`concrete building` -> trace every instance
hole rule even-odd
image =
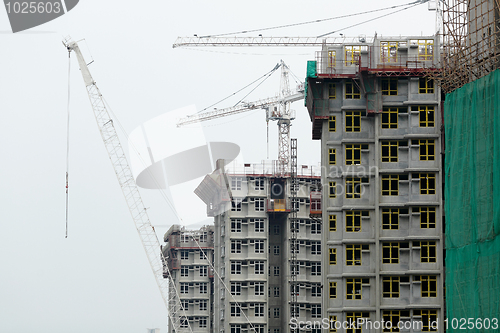
[[[362,38],[333,45],[324,45],[315,60],[308,63],[306,102],[313,126],[313,139],[321,140],[321,155],[323,194],[323,266],[322,277],[323,291],[322,316],[338,323],[329,332],[390,332],[376,327],[383,320],[396,326],[399,321],[410,323],[422,321],[424,326],[404,332],[436,331],[429,324],[437,319],[441,328],[444,320],[442,209],[441,109],[440,88],[427,76],[438,69],[439,51],[438,36],[419,37],[388,37]],[[364,326],[357,330],[339,328],[341,322],[363,318],[374,322],[374,327]]]
[[[189,231],[178,225],[173,225],[164,236],[165,245],[162,248],[163,255],[166,259],[169,270],[171,273],[180,297],[185,312],[180,314],[188,319],[181,321],[181,328],[188,328],[188,320],[189,326],[193,332],[202,333],[212,332],[213,326],[213,271],[211,267],[213,262],[214,238],[214,230],[213,226],[207,226],[195,231]],[[171,324],[169,321],[169,332],[174,332]]]
[[[206,176],[195,192],[207,205],[207,214],[214,217],[214,229],[215,268],[219,276],[214,278],[214,333],[234,333],[253,332],[252,328],[258,333],[288,333],[292,307],[296,308],[298,320],[321,320],[321,263],[322,253],[320,220],[309,217],[321,213],[321,198],[319,190],[320,169],[299,165],[297,194],[292,201],[290,174],[278,175],[275,164],[246,164],[240,167],[221,167],[223,161],[219,161],[218,168],[213,174]],[[290,280],[295,280],[295,298],[291,297]],[[291,251],[292,237],[296,237],[296,250]]]

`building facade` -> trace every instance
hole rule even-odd
[[[298,176],[297,194],[292,200],[290,175],[277,175],[274,166],[264,164],[247,164],[238,168],[219,167],[212,175],[208,175],[195,191],[207,205],[208,216],[214,216],[214,266],[218,275],[214,279],[214,332],[231,333],[255,332],[260,333],[282,333],[290,331],[291,310],[297,311],[297,319],[302,321],[319,320],[321,316],[321,259],[323,254],[321,243],[321,221],[313,217],[321,212],[321,205],[319,168],[301,167]],[[292,287],[296,297],[292,298]],[[292,250],[293,243],[297,244]]]
[[[173,225],[164,236],[165,245],[162,247],[163,257],[166,259],[170,274],[172,275],[184,311],[179,314],[184,317],[181,321],[181,328],[185,328],[188,332],[190,327],[192,332],[201,333],[205,333],[212,332],[213,326],[213,269],[212,269],[214,245],[214,230],[213,226],[207,226],[195,231],[189,231],[179,225]],[[169,321],[169,332],[173,332],[173,327]],[[165,269],[164,277],[166,278],[168,273]],[[170,288],[169,292],[174,292],[174,288]],[[169,308],[173,305],[169,304]]]
[[[441,99],[439,88],[429,76],[438,70],[439,50],[438,37],[412,37],[360,39],[335,45],[326,45],[317,54],[316,60],[308,63],[306,102],[313,126],[313,139],[321,140],[321,155],[323,194],[323,264],[322,279],[323,291],[322,316],[332,321],[330,332],[398,332],[396,326],[400,321],[413,328],[400,332],[416,332],[437,331],[437,326],[442,327],[444,317],[442,216]],[[359,319],[369,320],[373,324],[361,326],[357,329],[341,327],[344,322],[355,321]],[[386,328],[379,328],[383,320]]]

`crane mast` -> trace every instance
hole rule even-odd
[[[175,333],[192,333],[191,329],[180,300],[179,294],[169,270],[166,260],[160,248],[160,244],[153,226],[151,224],[128,162],[115,128],[102,96],[96,84],[91,75],[77,42],[67,40],[64,44],[69,52],[73,51],[76,55],[94,114],[104,144],[112,164],[125,199],[153,272],[164,302],[167,307],[169,320]],[[163,271],[168,272],[168,279],[163,278]]]
[[[279,171],[282,177],[289,168],[290,160],[290,129],[292,117],[290,106],[290,103],[284,102],[279,104],[280,110],[278,118],[279,135],[278,144],[278,157]],[[282,72],[280,86],[280,97],[283,99],[291,94],[289,86],[288,67],[281,61]]]

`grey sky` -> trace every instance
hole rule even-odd
[[[307,60],[314,60],[315,48],[215,48],[200,50],[171,49],[176,36],[213,34],[260,28],[324,18],[406,3],[398,0],[306,1],[152,1],[82,0],[71,12],[53,21],[20,34],[11,34],[6,12],[0,8],[0,95],[1,183],[0,276],[0,333],[49,332],[145,332],[145,327],[160,327],[165,333],[167,314],[96,126],[76,60],[71,61],[70,207],[69,238],[64,239],[66,141],[66,111],[68,80],[68,55],[60,40],[69,34],[76,40],[85,38],[88,44],[80,43],[88,61],[91,53],[95,61],[89,68],[102,92],[128,133],[149,119],[194,103],[199,110],[232,93],[269,71],[283,58],[297,76],[304,77]],[[205,124],[205,134],[209,141],[229,141],[239,144],[247,162],[259,162],[266,158],[266,131],[264,111],[255,111]],[[368,35],[429,35],[435,32],[434,12],[429,12],[426,3],[413,9],[341,32],[347,36]],[[295,102],[292,107],[298,113],[290,136],[298,138],[299,164],[316,164],[320,158],[319,143],[311,141],[311,124],[302,102]],[[264,31],[263,36],[316,36],[381,14],[371,14],[282,30]],[[175,216],[156,190],[143,190],[142,194],[154,225],[168,225],[175,221]],[[278,91],[279,77],[278,73],[247,99],[251,100],[274,96]],[[270,158],[277,157],[277,125],[270,122]],[[157,227],[161,240],[167,227]],[[234,99],[217,107],[231,106]]]

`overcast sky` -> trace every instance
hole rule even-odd
[[[75,58],[71,61],[70,192],[69,238],[65,239],[66,110],[68,86],[68,54],[61,43],[63,37],[69,35],[75,40],[86,39],[80,45],[91,64],[90,70],[100,89],[128,133],[148,120],[172,110],[193,104],[200,110],[233,93],[269,71],[282,59],[289,64],[293,73],[303,80],[307,61],[314,59],[315,48],[231,48],[171,49],[176,36],[217,34],[276,26],[338,16],[407,3],[401,0],[301,1],[168,1],[82,0],[74,9],[62,17],[23,33],[11,34],[6,11],[0,8],[0,137],[1,141],[0,206],[0,333],[117,332],[121,333],[144,332],[147,327],[157,327],[166,333],[167,313],[100,137]],[[432,35],[435,31],[435,12],[428,11],[426,4],[349,29],[344,28],[391,11],[382,12],[284,29],[262,31],[263,36],[317,36],[334,30],[347,36],[400,35]],[[266,129],[264,111],[254,111],[204,124],[208,141],[228,141],[239,144],[247,162],[259,162],[266,158]],[[311,125],[303,102],[295,102],[292,107],[298,113],[290,136],[298,138],[298,164],[317,164],[319,160],[319,141],[311,141]],[[177,218],[157,190],[143,190],[142,194],[160,238]],[[278,91],[279,77],[278,73],[246,99],[251,100],[274,96]],[[277,125],[270,123],[270,158],[277,156]],[[218,107],[232,106],[230,99]]]

